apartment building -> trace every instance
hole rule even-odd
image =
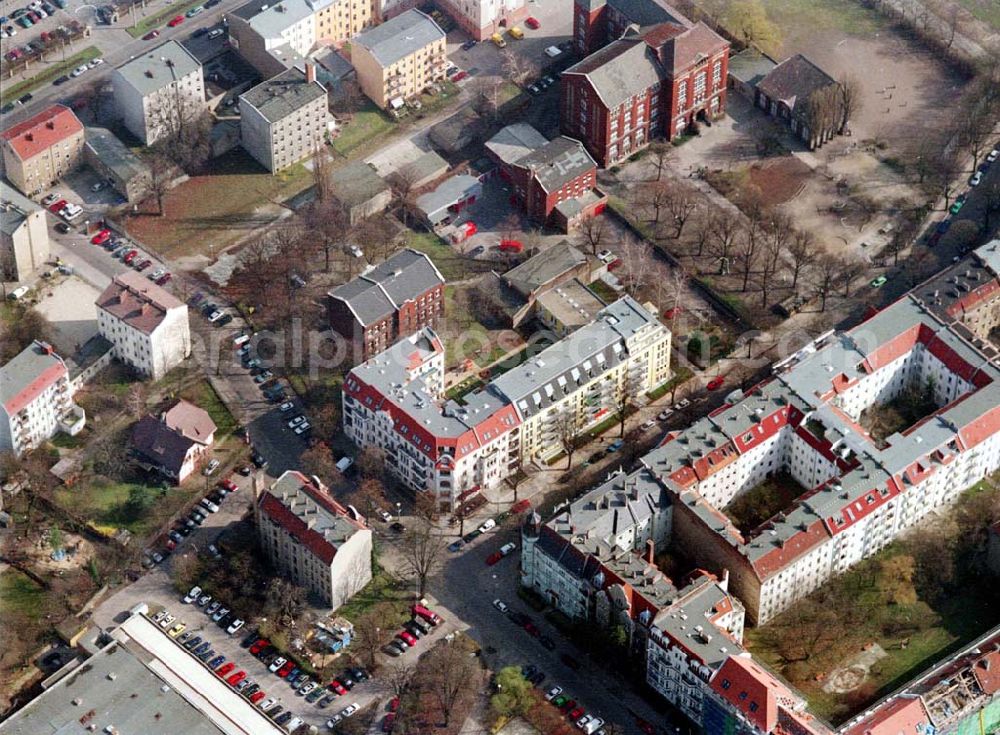
[[[46,217],[43,209],[35,203],[25,197],[4,181],[0,179],[0,277],[5,281],[23,281],[45,264],[49,257],[50,245]]]
[[[55,104],[25,121],[9,128],[0,135],[2,144],[4,173],[13,186],[23,194],[33,196],[54,185],[65,175],[81,163],[84,144],[84,127],[71,109],[63,105]]]
[[[0,368],[0,450],[20,455],[39,446],[59,431],[74,436],[82,430],[85,424],[85,411],[73,402],[73,389],[66,364],[47,342],[36,341]]]
[[[230,43],[263,77],[269,78],[296,66],[300,67],[320,45],[338,45],[376,24],[379,17],[379,0],[285,0],[275,3],[252,0],[228,14]]]
[[[562,450],[561,437],[578,434],[618,409],[625,394],[634,397],[663,383],[669,376],[669,333],[650,311],[627,296],[602,310],[593,322],[476,391],[463,397],[462,403],[443,399],[444,359],[442,341],[427,327],[352,370],[344,384],[343,417],[344,433],[362,449],[371,445],[386,451],[392,471],[412,490],[430,492],[441,507],[450,509],[481,490],[495,487],[526,461],[553,456]]]
[[[681,134],[696,120],[711,120],[723,113],[725,106],[729,43],[701,22],[689,26],[668,22],[639,30],[633,29],[563,72],[560,119],[563,135],[582,141],[599,166],[608,167],[643,148],[656,138],[671,139]]]
[[[165,136],[174,136],[184,122],[195,118],[207,111],[201,63],[177,41],[169,41],[117,67],[112,74],[115,105],[127,129],[148,147]]]
[[[171,294],[134,271],[128,271],[117,276],[96,301],[99,334],[113,344],[113,356],[133,368],[139,373],[153,380],[158,380],[190,355],[191,345],[187,306]]]
[[[444,79],[447,63],[445,33],[429,16],[418,10],[411,9],[357,36],[352,42],[352,60],[361,89],[375,104],[384,109],[400,107],[404,101],[420,94],[433,82]]]
[[[365,521],[352,506],[345,507],[336,501],[328,489],[316,477],[308,478],[297,471],[286,471],[266,490],[261,493],[255,504],[259,542],[272,564],[296,584],[304,587],[324,601],[332,610],[339,608],[371,580],[372,534]]]
[[[412,249],[403,249],[379,265],[368,270],[348,283],[339,286],[328,293],[328,316],[331,328],[347,342],[356,362],[361,362],[381,353],[402,337],[412,334],[425,327],[435,327],[444,316],[444,278],[427,255]]]
[[[306,63],[304,72],[297,68],[291,68],[263,82],[240,96],[240,114],[241,144],[256,160],[274,174],[295,163],[312,155],[322,146],[331,121],[328,106],[326,89],[316,80],[314,64]]]
[[[532,220],[541,225],[554,224],[565,232],[575,229],[584,218],[600,213],[606,207],[607,197],[596,186],[597,164],[579,141],[563,136],[549,141],[529,124],[517,123],[505,127],[486,143],[487,154],[499,164],[501,177],[511,184],[514,199]]]
[[[505,29],[514,26],[528,16],[527,0],[438,0],[438,6],[445,12],[468,34],[475,39],[481,41],[487,39],[494,33],[503,33]]]

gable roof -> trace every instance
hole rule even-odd
[[[317,81],[308,82],[304,72],[297,68],[293,67],[255,86],[240,96],[240,100],[253,107],[268,122],[275,123],[280,121],[319,99],[327,96],[326,89]]]
[[[378,266],[329,292],[329,297],[344,302],[362,325],[369,325],[389,315],[407,301],[415,299],[438,285],[444,284],[445,280],[428,256],[409,247],[396,253]]]
[[[445,33],[432,18],[418,10],[412,9],[398,15],[387,21],[356,36],[351,43],[367,49],[375,60],[385,68],[434,42],[445,38]]]
[[[388,184],[381,178],[377,174],[373,167],[363,161],[359,161],[340,168],[330,174],[330,183],[333,194],[342,204],[349,208],[365,203],[377,196],[389,190]]]
[[[665,71],[671,75],[685,70],[729,45],[727,41],[702,22],[699,22],[689,28],[685,28],[676,24],[663,24],[648,31],[644,36],[648,45],[658,49],[660,61]]]
[[[607,4],[626,17],[630,22],[641,26],[645,26],[667,22],[675,23],[685,26],[690,26],[692,22],[679,11],[662,0],[608,0]]]
[[[563,75],[581,75],[586,77],[604,104],[609,108],[613,108],[657,83],[664,77],[664,71],[651,48],[638,36],[631,36],[613,42],[564,71]]]
[[[31,159],[70,136],[83,131],[83,125],[70,108],[60,104],[56,104],[42,111],[25,121],[6,130],[0,136],[8,148],[22,161]]]
[[[147,460],[163,468],[175,476],[179,475],[188,454],[195,445],[195,442],[171,428],[155,417],[147,415],[142,418],[134,425],[131,435],[131,444],[134,451]]]
[[[485,147],[501,161],[508,164],[513,164],[538,149],[546,145],[548,141],[539,131],[529,124],[525,123],[516,123],[506,126],[486,142]]]
[[[922,735],[931,721],[923,702],[918,696],[902,696],[880,708],[849,728],[843,731],[844,735]]]
[[[127,271],[116,276],[112,282],[98,298],[96,305],[136,329],[148,334],[157,329],[169,310],[185,306],[176,297],[135,271]]]
[[[715,692],[762,731],[770,734],[777,724],[779,703],[789,707],[797,701],[785,685],[747,656],[730,656],[712,678],[710,686]]]
[[[784,102],[793,110],[798,102],[805,103],[814,92],[837,83],[834,79],[819,67],[801,54],[796,54],[781,62],[759,82],[758,89],[770,98]]]
[[[205,445],[212,438],[217,427],[208,412],[200,407],[180,398],[176,403],[162,414],[162,421],[170,428],[182,434],[193,441]]]
[[[506,283],[524,296],[528,296],[542,286],[575,268],[587,260],[586,256],[566,239],[546,249],[503,274],[502,278]]]

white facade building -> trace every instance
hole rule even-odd
[[[202,114],[207,110],[202,66],[192,54],[176,41],[169,41],[117,67],[112,74],[115,104],[127,129],[148,147],[165,135],[172,135],[186,122]]]
[[[597,319],[477,391],[463,397],[462,403],[443,400],[444,356],[442,343],[429,327],[353,369],[344,384],[343,421],[345,434],[360,447],[375,446],[387,451],[389,467],[414,491],[430,491],[441,507],[451,508],[482,489],[495,487],[526,461],[553,456],[561,450],[560,435],[567,425],[575,433],[582,432],[620,407],[624,391],[633,399],[669,378],[670,333],[647,308],[626,297],[600,311]]]
[[[73,402],[73,390],[66,364],[48,343],[36,341],[0,369],[0,450],[12,452],[18,455],[35,448],[59,431],[75,436],[83,429],[85,422],[85,411]]]
[[[334,610],[340,607],[371,580],[372,532],[354,508],[338,504],[327,489],[314,477],[310,479],[295,471],[285,471],[270,488],[262,493],[256,503],[258,533],[261,545],[271,561],[291,581],[310,590]]]
[[[128,271],[117,276],[96,301],[99,333],[112,344],[114,357],[131,366],[141,374],[157,381],[191,354],[191,344],[187,306],[171,294],[134,271]]]

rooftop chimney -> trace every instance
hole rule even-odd
[[[655,543],[653,539],[648,539],[646,542],[646,560],[650,565],[654,564],[655,550]]]
[[[306,61],[305,66],[305,72],[306,82],[311,84],[316,81],[316,71],[315,64]]]

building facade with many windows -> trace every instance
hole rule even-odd
[[[608,167],[646,146],[655,138],[670,139],[681,134],[698,119],[710,120],[724,113],[729,43],[702,22],[689,26],[669,22],[630,32],[593,53],[563,72],[560,117],[562,133],[581,141],[600,166]]]
[[[79,165],[82,159],[84,144],[84,127],[70,108],[57,103],[25,121],[9,128],[0,135],[3,157],[4,173],[13,186],[26,196],[32,196],[56,184],[60,179]]]
[[[187,305],[137,272],[128,271],[115,277],[96,302],[99,334],[113,344],[113,356],[129,365],[141,374],[157,381],[191,354],[191,343]]]
[[[6,281],[24,281],[48,261],[50,249],[49,235],[45,211],[37,204],[24,196],[4,181],[0,179],[0,278]]]
[[[35,448],[59,431],[75,436],[83,429],[85,422],[85,411],[73,402],[73,387],[66,364],[47,342],[36,341],[0,368],[0,449],[18,455]]]
[[[292,582],[308,589],[333,610],[339,608],[371,580],[372,534],[365,521],[352,506],[344,506],[337,502],[326,487],[316,477],[308,478],[297,471],[286,471],[267,489],[262,492],[256,502],[256,511],[258,535],[262,548],[272,563]]]
[[[404,101],[419,95],[434,82],[443,80],[448,65],[446,53],[446,35],[434,20],[419,10],[411,9],[355,37],[352,43],[352,60],[361,89],[375,104],[384,109],[400,107]]]

